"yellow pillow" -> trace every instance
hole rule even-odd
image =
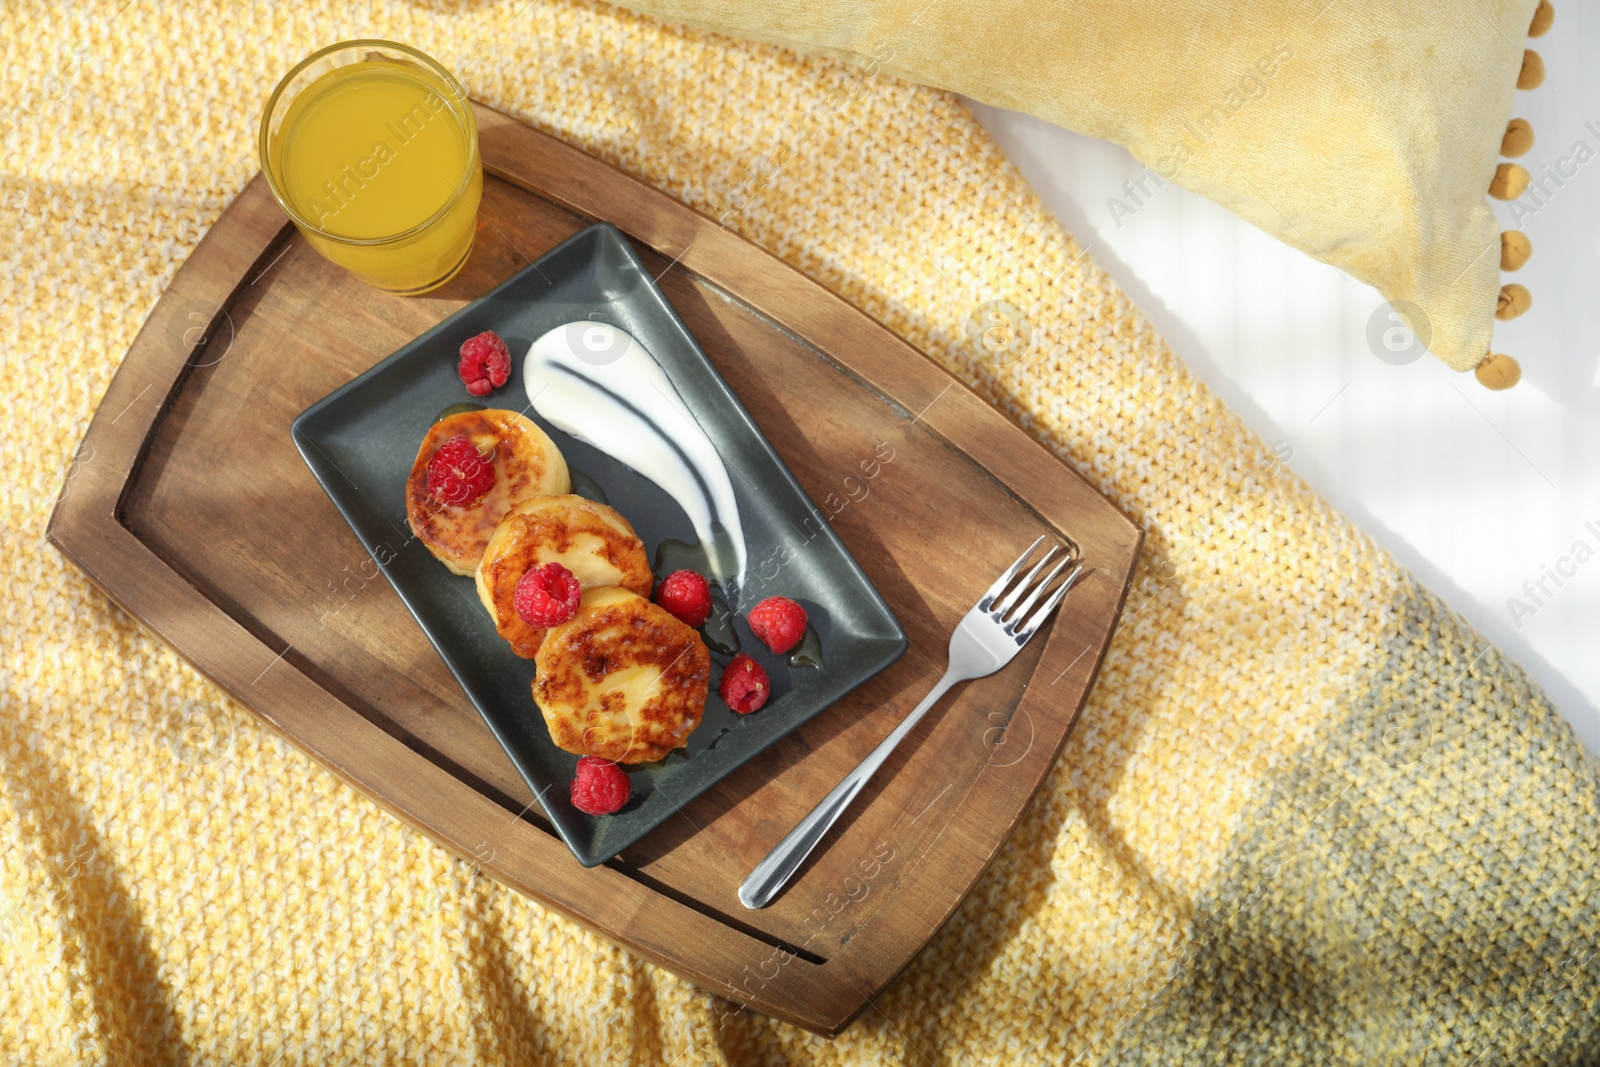
[[[1542,62],[1521,40],[1548,30],[1552,14],[1548,0],[1305,0],[1244,4],[1229,0],[1123,0],[1119,2],[980,0],[796,0],[625,0],[630,7],[703,28],[847,59],[869,76],[880,70],[1013,109],[1128,147],[1147,167],[1130,192],[1129,211],[1167,180],[1216,200],[1272,235],[1379,288],[1436,356],[1496,388],[1513,384],[1519,373],[1514,359],[1489,355],[1494,319],[1519,315],[1530,303],[1526,288],[1501,285],[1500,270],[1521,267],[1529,248],[1521,233],[1502,235],[1484,194],[1510,199],[1525,190],[1529,176],[1522,167],[1497,161],[1531,147],[1531,132],[1521,120],[1508,124],[1516,91],[1542,82]]]

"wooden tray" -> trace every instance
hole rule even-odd
[[[204,238],[153,310],[102,401],[50,524],[49,538],[107,594],[262,719],[347,781],[469,863],[702,987],[817,1032],[836,1034],[915,956],[967,893],[1009,835],[1062,747],[1109,643],[1140,545],[1140,530],[1048,451],[917,351],[856,308],[710,219],[572,147],[488,108],[477,108],[486,180],[476,248],[465,270],[445,288],[418,299],[380,295],[323,261],[291,227],[257,176]],[[629,236],[696,337],[907,628],[911,649],[891,668],[726,779],[616,860],[584,870],[555,836],[495,740],[295,451],[288,427],[300,410],[596,219],[609,220]],[[745,910],[735,887],[772,845],[909,711],[939,675],[953,625],[1019,550],[1046,531],[1075,540],[1092,572],[1069,596],[1053,628],[1000,674],[958,688],[905,743],[782,897],[765,910]],[[862,463],[892,452],[867,478]]]

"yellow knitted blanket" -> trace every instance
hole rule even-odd
[[[865,69],[688,31],[580,0],[171,5],[118,0],[65,10],[39,1],[0,8],[0,221],[5,226],[0,505],[0,1061],[17,1064],[724,1063],[1582,1063],[1600,1058],[1600,859],[1594,847],[1600,768],[1524,676],[1292,475],[1293,442],[1259,442],[1182,367],[1149,324],[1050,216],[955,98]],[[43,542],[45,520],[77,441],[144,316],[200,236],[254,172],[254,124],[274,79],[314,47],[355,36],[396,37],[438,56],[482,99],[585,147],[735,228],[867,309],[989,397],[1093,480],[1148,531],[1145,560],[1095,693],[1048,784],[974,893],[909,970],[833,1042],[725,1004],[474,873],[268,732],[105,599]],[[1028,357],[998,367],[976,340],[997,299],[1027,316]],[[219,759],[184,759],[183,727],[199,713],[223,740]]]

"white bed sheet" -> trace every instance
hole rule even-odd
[[[1270,238],[1219,206],[1169,182],[1127,213],[1110,202],[1133,206],[1123,186],[1143,169],[1125,150],[1013,112],[968,102],[1048,205],[1145,311],[1185,362],[1266,440],[1291,443],[1294,469],[1531,673],[1593,752],[1600,752],[1600,187],[1600,60],[1600,15],[1568,2],[1559,7],[1557,29],[1535,44],[1547,61],[1548,81],[1540,90],[1518,93],[1517,112],[1533,124],[1537,144],[1522,161],[1539,180],[1550,167],[1549,196],[1496,207],[1504,228],[1520,227],[1533,241],[1533,259],[1513,277],[1532,290],[1533,309],[1515,322],[1498,324],[1495,347],[1518,358],[1525,374],[1517,388],[1494,394],[1428,356],[1400,366],[1377,357],[1368,342],[1369,323],[1389,310],[1377,291]],[[1579,165],[1582,141],[1597,157]],[[1580,563],[1579,541],[1595,552]]]

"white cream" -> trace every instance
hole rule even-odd
[[[532,406],[545,421],[615,458],[657,484],[684,509],[707,555],[712,573],[734,605],[746,565],[746,549],[736,502],[727,470],[718,453],[655,358],[635,337],[609,324],[581,319],[556,328],[536,339],[524,361],[524,386]]]

